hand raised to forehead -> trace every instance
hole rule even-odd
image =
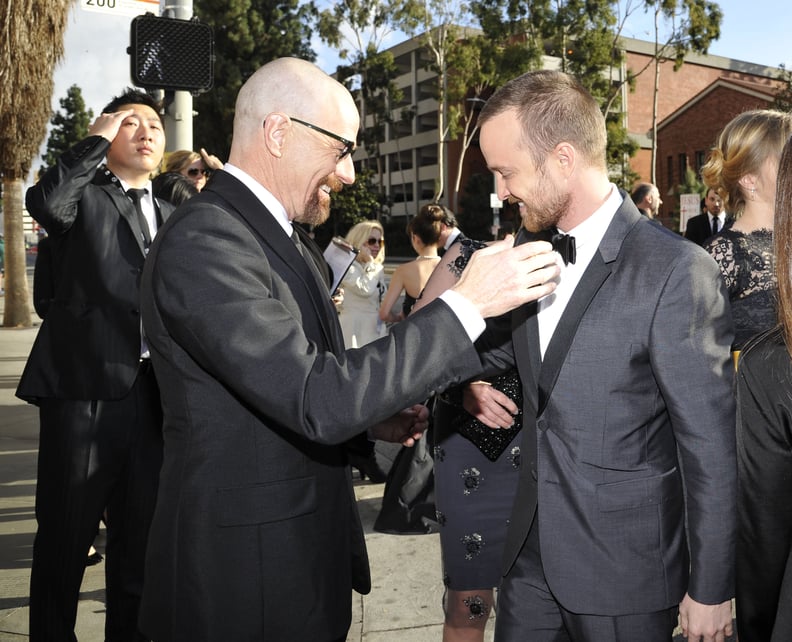
[[[133,109],[129,109],[111,113],[103,113],[96,119],[89,129],[88,135],[98,135],[103,137],[112,142],[115,138],[125,118],[135,113]]]

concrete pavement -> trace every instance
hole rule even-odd
[[[34,502],[38,437],[37,409],[15,398],[14,392],[38,328],[12,329],[0,327],[0,642],[16,642],[28,639],[28,601],[30,568],[35,527]],[[356,480],[358,503],[365,528],[371,562],[373,590],[368,596],[353,595],[353,621],[347,642],[436,642],[442,638],[442,587],[438,535],[397,536],[373,532],[372,526],[379,509],[384,485]],[[80,642],[97,642],[103,639],[104,613],[104,562],[87,568],[81,591],[76,632]],[[101,532],[96,547],[104,554]],[[0,314],[4,301],[0,296]]]

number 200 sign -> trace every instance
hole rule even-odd
[[[159,0],[80,0],[80,6],[83,10],[92,11],[121,16],[136,16],[148,12],[159,13]]]

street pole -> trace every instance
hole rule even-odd
[[[166,106],[165,121],[165,130],[167,151],[184,150],[193,150],[193,95],[188,91],[178,90],[173,92],[173,100]],[[161,16],[185,20],[193,19],[193,0],[161,0]]]

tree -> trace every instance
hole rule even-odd
[[[783,63],[779,65],[780,71],[778,78],[782,83],[777,92],[771,108],[781,111],[792,112],[792,71],[788,70]]]
[[[7,327],[30,326],[32,322],[29,301],[23,228],[23,202],[22,189],[46,132],[46,126],[51,114],[54,66],[63,55],[63,41],[70,0],[53,0],[46,3],[15,2],[7,3],[0,19],[0,130],[0,172],[3,184],[5,259],[5,309],[3,325]]]
[[[397,107],[403,101],[403,91],[396,86],[394,79],[399,75],[392,53],[379,51],[386,37],[395,31],[394,26],[402,12],[403,5],[401,0],[368,1],[352,0],[343,0],[320,13],[318,22],[320,38],[329,45],[339,48],[339,57],[346,62],[337,68],[337,77],[353,94],[358,100],[361,108],[361,121],[360,142],[366,153],[361,163],[364,168],[375,164],[379,182],[380,199],[384,201],[384,189],[383,184],[384,170],[381,153],[381,145],[385,140],[387,127],[393,125]],[[405,107],[399,113],[412,117],[414,111]]]
[[[91,109],[86,110],[85,104],[80,87],[75,84],[68,88],[66,97],[59,100],[61,111],[55,112],[50,121],[52,127],[48,141],[43,163],[39,170],[39,174],[46,172],[49,167],[54,166],[58,158],[66,151],[75,144],[86,137],[93,118],[93,113]]]
[[[474,11],[484,33],[484,37],[501,55],[498,85],[507,78],[542,66],[542,55],[552,56],[560,60],[560,69],[577,77],[600,104],[608,127],[608,162],[613,180],[628,186],[633,178],[627,159],[637,151],[637,145],[627,133],[620,97],[621,86],[614,78],[614,70],[619,68],[624,58],[623,50],[617,46],[621,25],[614,10],[616,0],[484,0],[477,4]]]
[[[469,6],[461,0],[406,0],[401,27],[405,33],[414,36],[418,33],[424,46],[432,57],[429,68],[437,74],[436,98],[437,102],[437,143],[438,173],[433,200],[439,202],[445,191],[445,144],[449,136],[451,124],[446,120],[449,96],[448,89],[449,72],[451,72],[450,62],[458,49],[466,46],[464,40],[465,34],[464,27],[468,25],[472,16]],[[454,73],[465,74],[465,69],[453,69]]]
[[[316,55],[310,46],[311,26],[316,17],[316,7],[312,1],[302,4],[297,0],[195,0],[195,10],[198,18],[213,27],[215,40],[215,76],[218,80],[212,90],[196,97],[194,105],[199,117],[194,119],[194,136],[198,147],[203,147],[223,160],[227,159],[230,148],[234,110],[237,94],[242,85],[259,67],[279,57],[293,56],[313,61]]]
[[[655,71],[653,98],[651,165],[651,182],[656,183],[657,124],[658,118],[657,99],[658,101],[661,62],[670,58],[674,59],[674,71],[678,70],[684,62],[685,55],[690,52],[706,54],[710,43],[720,37],[720,26],[723,16],[718,4],[707,0],[643,0],[646,10],[654,13],[655,50],[652,63]],[[661,39],[661,22],[665,29],[666,37]]]

